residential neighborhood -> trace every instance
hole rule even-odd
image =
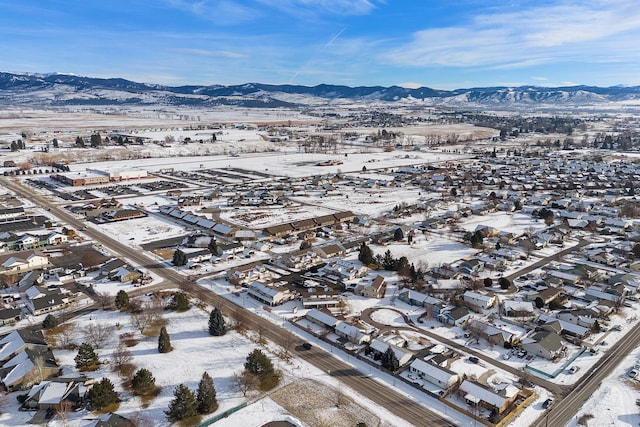
[[[578,380],[623,343],[625,334],[634,330],[640,308],[640,211],[634,187],[640,176],[637,161],[590,150],[558,150],[551,158],[543,144],[506,141],[498,150],[493,139],[480,139],[472,144],[413,144],[392,149],[373,145],[369,129],[354,134],[340,154],[310,153],[296,147],[303,133],[299,129],[280,155],[256,154],[263,164],[250,159],[198,158],[170,168],[143,163],[134,167],[75,164],[40,174],[16,175],[16,166],[5,166],[7,183],[0,200],[0,276],[2,283],[0,317],[4,338],[0,341],[1,381],[6,392],[23,392],[22,411],[33,412],[33,423],[47,422],[66,400],[79,412],[89,404],[87,394],[101,379],[74,366],[72,354],[90,335],[86,325],[74,333],[39,327],[47,318],[92,325],[95,318],[107,318],[119,341],[149,342],[139,313],[170,312],[176,293],[186,293],[197,310],[212,310],[221,299],[231,306],[222,313],[234,327],[235,340],[248,340],[243,311],[269,325],[256,327],[257,341],[272,357],[290,365],[290,353],[309,364],[314,351],[325,351],[367,375],[387,378],[383,387],[400,388],[414,400],[433,402],[436,420],[454,412],[452,426],[472,420],[488,426],[527,425],[522,419],[544,415],[543,402],[563,397]],[[224,408],[245,401],[247,391],[236,383],[225,383],[231,391]],[[263,336],[276,330],[289,331],[276,351]],[[123,292],[134,302],[130,318],[115,308]],[[117,352],[115,342],[95,349],[103,359]],[[125,384],[118,393],[136,400]],[[110,416],[132,418],[126,409]],[[219,128],[240,131],[226,123]],[[276,130],[259,127],[266,135]],[[322,372],[331,379],[332,368]]]

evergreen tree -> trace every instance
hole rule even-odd
[[[79,148],[83,148],[85,147],[85,143],[83,138],[81,136],[77,136],[77,137],[75,141],[76,146],[81,147]]]
[[[475,248],[481,248],[483,244],[483,238],[482,233],[478,230],[472,234],[470,241],[472,247]]]
[[[113,383],[107,378],[103,378],[100,382],[94,383],[92,387],[87,392],[86,396],[90,406],[94,410],[99,410],[115,403],[119,402],[118,396],[114,389]]]
[[[312,246],[311,242],[307,240],[303,240],[300,245],[299,249],[302,250],[310,249]]]
[[[190,306],[190,302],[189,298],[185,293],[181,292],[175,292],[172,296],[172,298],[168,306],[168,308],[179,312],[183,312],[189,310]]]
[[[142,368],[137,371],[134,375],[131,381],[131,385],[133,390],[136,395],[144,395],[155,389],[156,385],[155,383],[155,379],[150,371],[146,369]]]
[[[403,276],[408,277],[411,275],[410,270],[410,265],[408,260],[406,256],[403,256],[395,260],[394,267],[394,271],[397,271],[399,275]]]
[[[118,310],[123,311],[125,311],[129,309],[129,296],[127,292],[123,290],[120,290],[117,294],[115,298],[115,306]]]
[[[365,265],[370,265],[375,263],[373,252],[365,243],[362,243],[361,247],[360,248],[358,259]]]
[[[210,335],[215,336],[221,336],[225,334],[226,330],[225,321],[221,312],[218,308],[214,307],[210,314],[209,322],[208,326]]]
[[[247,356],[245,364],[245,369],[252,374],[260,376],[266,374],[275,372],[272,363],[268,357],[259,349],[255,349]]]
[[[388,249],[385,253],[382,261],[382,265],[384,269],[389,271],[393,271],[395,266],[396,261],[393,257],[390,250]]]
[[[102,143],[102,139],[99,133],[95,133],[97,134],[92,134],[90,138],[90,143],[91,147],[95,147],[93,148],[100,146]]]
[[[185,265],[187,261],[186,254],[178,248],[174,253],[172,263],[176,266],[183,266]]]
[[[211,238],[209,244],[208,243],[208,248],[211,253],[212,254],[217,256],[218,254],[218,250],[217,243],[215,239],[216,238]]]
[[[54,315],[50,314],[46,316],[46,317],[42,323],[42,328],[45,329],[50,329],[54,328],[58,325],[58,321],[56,317]]]
[[[401,228],[397,228],[394,232],[393,238],[395,241],[399,241],[403,239],[404,238],[404,234]]]
[[[251,375],[258,377],[260,388],[263,391],[269,390],[277,386],[279,380],[279,376],[275,371],[272,363],[266,355],[260,349],[256,349],[247,356],[245,364],[245,372]]]
[[[174,399],[169,404],[168,410],[165,413],[169,421],[174,422],[182,420],[196,416],[198,413],[198,403],[196,397],[192,391],[183,384],[179,384],[174,391]]]
[[[170,341],[170,338],[167,332],[166,327],[163,326],[160,330],[160,333],[158,341],[158,351],[161,353],[167,353],[171,351],[172,349]]]
[[[16,142],[14,141],[12,141],[10,145],[10,148],[12,152],[14,152],[18,150],[18,146]]]
[[[93,348],[90,344],[85,342],[81,344],[78,348],[78,353],[74,359],[76,367],[81,370],[87,370],[98,365],[99,361],[98,357]]]
[[[382,366],[387,369],[393,372],[397,371],[399,367],[399,362],[397,357],[393,349],[389,346],[386,351],[382,354],[381,361]]]
[[[54,138],[53,137],[52,144],[54,148],[58,148],[59,147],[59,143],[57,139],[58,138]]]
[[[199,383],[196,397],[198,404],[198,412],[201,414],[208,414],[213,412],[219,407],[216,398],[216,392],[213,380],[205,370]]]

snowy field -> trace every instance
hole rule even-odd
[[[121,243],[130,245],[141,244],[174,237],[182,236],[186,234],[186,230],[175,223],[168,220],[163,220],[161,216],[150,217],[138,218],[115,222],[98,224],[88,223],[90,227],[94,227],[109,236],[117,240]]]

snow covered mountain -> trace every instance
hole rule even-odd
[[[315,86],[289,85],[273,85],[254,83],[239,85],[181,86],[173,87],[154,84],[139,83],[119,78],[95,78],[64,74],[33,74],[0,72],[0,105],[11,106],[64,106],[155,105],[201,107],[211,107],[219,105],[234,105],[248,107],[296,107],[343,102],[368,102],[372,101],[414,103],[463,107],[491,106],[496,108],[527,107],[546,105],[561,107],[602,106],[613,104],[640,104],[640,86],[629,87],[621,86],[606,87],[578,86],[557,87],[553,88],[532,86],[458,89],[450,91],[423,87],[412,89],[395,86],[353,87],[323,84]]]

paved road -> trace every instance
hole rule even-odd
[[[363,396],[397,416],[416,426],[456,426],[452,422],[431,411],[414,400],[362,374],[350,365],[315,347],[308,351],[301,351],[297,354],[300,358],[333,376],[347,386],[352,388]],[[302,341],[297,336],[250,311],[243,308],[205,288],[196,286],[192,293],[205,302],[220,309],[225,315],[237,318],[241,317],[247,327],[261,332],[264,337],[286,349],[290,348],[294,343]],[[127,246],[97,231],[88,228],[84,233],[113,252],[129,258],[133,262],[152,270],[165,281],[161,283],[136,289],[132,294],[140,294],[171,287],[176,287],[188,281],[184,276],[160,263],[153,261],[142,252]],[[38,205],[51,209],[51,213],[69,225],[79,229],[84,226],[83,222],[65,211],[50,204],[18,183],[5,179],[5,185],[20,196]]]
[[[599,387],[606,377],[619,365],[620,361],[640,344],[640,325],[637,325],[614,345],[608,348],[606,353],[602,356],[598,362],[582,376],[578,382],[573,385],[570,392],[563,398],[556,400],[546,412],[532,426],[536,427],[557,426],[563,426],[567,424],[583,406],[586,401],[590,398]]]
[[[407,326],[391,327],[377,322],[371,318],[371,313],[380,308],[375,307],[364,310],[361,315],[364,321],[380,329],[409,330],[423,335],[433,340],[444,344],[459,351],[475,356],[489,364],[511,373],[519,378],[523,375],[523,371],[504,363],[500,360],[489,356],[482,352],[456,342],[424,329],[409,325],[409,318],[399,310],[386,307],[384,309],[389,309],[401,314],[403,318],[408,324]],[[559,385],[533,375],[529,375],[528,378],[530,382],[545,388],[557,394],[563,394],[568,387]]]

